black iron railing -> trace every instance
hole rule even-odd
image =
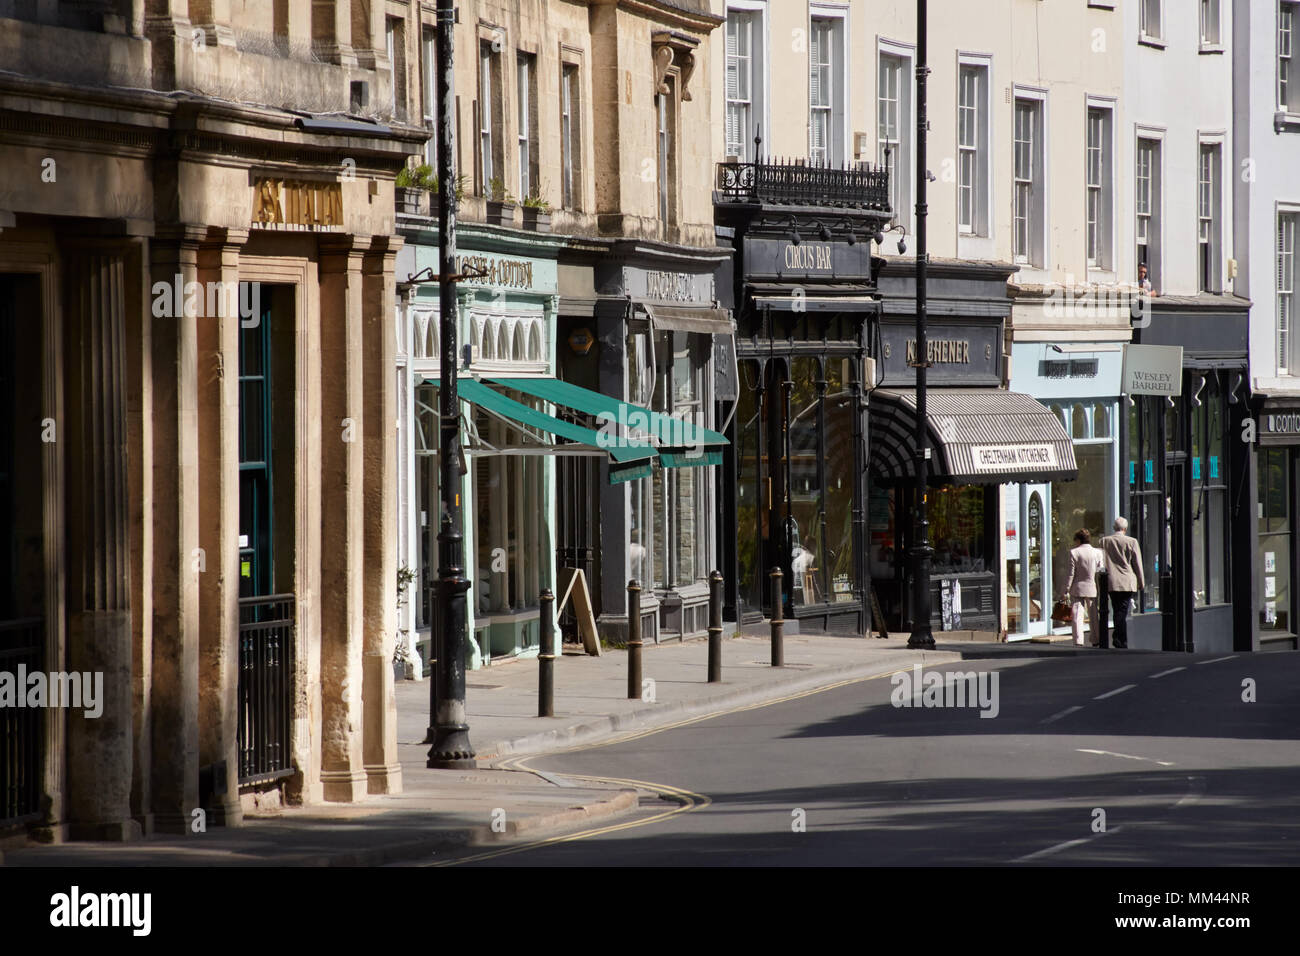
[[[0,827],[20,824],[40,816],[44,708],[0,707]],[[27,674],[44,670],[44,621],[40,617],[0,622],[0,673],[12,674],[17,694],[25,694],[26,687],[18,684],[17,675],[21,666]]]
[[[238,708],[239,785],[247,785],[271,781],[291,774],[290,737],[293,695],[293,655],[295,620],[295,597],[291,594],[240,599]]]
[[[890,213],[888,170],[864,162],[848,167],[838,167],[798,164],[781,160],[755,163],[718,163],[717,189],[723,201],[855,208]]]

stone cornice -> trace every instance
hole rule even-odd
[[[725,22],[725,18],[708,12],[694,9],[674,0],[592,0],[593,4],[615,5],[619,8],[651,19],[658,23],[675,26],[701,33],[707,34]]]

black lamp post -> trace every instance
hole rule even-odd
[[[916,453],[914,469],[916,483],[915,534],[912,550],[914,596],[913,628],[907,644],[909,648],[935,648],[935,642],[931,628],[930,578],[932,549],[930,544],[927,511],[929,450],[927,424],[927,372],[929,364],[926,331],[927,308],[926,291],[928,256],[926,249],[927,188],[928,180],[926,145],[928,127],[926,97],[928,69],[927,62],[927,0],[917,0],[917,52],[916,75],[917,100],[916,227],[916,338],[915,372],[916,390]]]
[[[436,96],[438,161],[439,289],[441,326],[439,463],[440,521],[438,537],[438,626],[441,632],[430,702],[436,701],[436,713],[431,714],[435,736],[426,762],[429,768],[472,768],[476,766],[466,718],[465,667],[468,646],[467,593],[470,586],[464,567],[460,414],[457,384],[457,327],[455,219],[457,206],[453,149],[454,97],[454,35],[455,13],[453,0],[437,0],[437,58]]]

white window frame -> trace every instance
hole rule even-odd
[[[491,181],[497,177],[497,172],[494,168],[494,155],[495,151],[493,98],[496,93],[492,86],[493,58],[498,55],[493,51],[491,41],[479,38],[479,148],[482,179],[481,185],[484,195],[492,198]]]
[[[1162,291],[1165,285],[1164,266],[1164,211],[1165,179],[1164,175],[1165,155],[1165,130],[1138,126],[1134,146],[1134,250],[1133,277],[1136,282],[1139,260],[1137,246],[1144,243],[1148,248],[1149,278],[1155,291]],[[1154,149],[1154,163],[1146,174],[1149,185],[1148,208],[1145,214],[1146,222],[1145,243],[1138,242],[1141,231],[1137,229],[1138,220],[1142,216],[1140,198],[1143,143],[1149,143]]]
[[[1300,112],[1300,77],[1295,76],[1296,30],[1300,22],[1300,4],[1291,0],[1282,0],[1277,5],[1276,57],[1277,69],[1277,107],[1279,111],[1290,113]]]
[[[517,134],[518,154],[518,197],[521,202],[540,188],[539,184],[532,182],[531,169],[533,146],[532,140],[533,132],[531,114],[533,107],[533,86],[535,82],[537,57],[528,51],[521,50],[516,53]]]
[[[769,138],[768,105],[768,29],[769,23],[766,0],[729,0],[726,11],[729,24],[732,14],[742,15],[748,19],[750,45],[748,61],[749,73],[749,88],[747,124],[741,142],[742,150],[737,154],[733,154],[727,140],[726,119],[732,103],[727,87],[727,62],[730,58],[725,46],[728,41],[724,38],[724,80],[723,87],[724,111],[724,157],[734,155],[743,163],[756,161],[754,138],[757,131],[765,141]]]
[[[1137,0],[1139,33],[1139,42],[1146,43],[1163,47],[1165,38],[1164,23],[1164,0]],[[1152,19],[1156,20],[1152,29]]]
[[[1012,245],[1013,261],[1034,269],[1046,270],[1050,268],[1047,237],[1048,220],[1048,122],[1046,90],[1028,87],[1014,86],[1012,98]],[[1016,154],[1024,132],[1019,124],[1019,112],[1022,105],[1028,106],[1034,119],[1028,142],[1030,163],[1028,179],[1021,178]],[[1018,221],[1026,220],[1026,246],[1019,249]],[[1021,196],[1027,197],[1027,205],[1021,208]]]
[[[1199,27],[1199,49],[1203,52],[1219,52],[1223,51],[1222,40],[1222,21],[1220,0],[1200,0],[1199,5],[1200,22]]]
[[[827,116],[828,132],[825,145],[820,149],[828,166],[845,166],[850,158],[847,125],[850,114],[849,102],[848,40],[849,36],[848,7],[844,4],[810,3],[808,27],[808,78],[809,82],[808,155],[810,163],[818,163],[818,152],[813,145],[814,116],[812,80],[813,34],[818,21],[828,22],[831,42],[828,72],[831,84]]]
[[[1223,225],[1224,217],[1223,159],[1226,135],[1217,133],[1199,135],[1196,161],[1197,179],[1197,201],[1196,205],[1197,225],[1197,287],[1199,291],[1218,293],[1223,292],[1223,271],[1222,267],[1224,244]],[[1210,265],[1208,276],[1202,281],[1201,269],[1204,244],[1209,246]],[[1208,183],[1204,178],[1206,172],[1204,163],[1208,152],[1211,164]]]
[[[875,100],[876,150],[876,162],[884,168],[884,148],[886,144],[881,123],[881,76],[885,58],[891,57],[899,61],[897,97],[897,124],[891,145],[890,168],[890,189],[893,208],[893,221],[911,232],[914,207],[914,147],[915,141],[914,100],[913,96],[915,53],[914,47],[878,37],[875,77],[876,81]]]
[[[959,53],[957,76],[958,129],[957,210],[958,233],[961,238],[988,237],[992,234],[990,198],[992,194],[990,129],[992,60],[988,55]],[[962,110],[973,110],[974,144],[963,144]],[[963,105],[967,87],[963,85],[963,77],[974,74],[973,104]],[[969,190],[971,210],[968,223],[964,221],[963,190]],[[962,161],[970,156],[969,166]],[[972,174],[968,183],[968,171]]]
[[[1274,264],[1275,290],[1277,304],[1275,310],[1275,340],[1277,359],[1277,377],[1290,375],[1294,350],[1296,284],[1295,239],[1297,229],[1300,225],[1300,204],[1278,203],[1275,216]]]
[[[424,161],[437,172],[436,71],[436,28],[426,24],[421,24],[422,112],[424,124],[430,135],[424,147]]]
[[[580,209],[581,189],[581,86],[582,68],[580,64],[562,61],[560,65],[560,82],[561,208],[572,210]],[[575,140],[575,106],[573,99],[575,92],[578,97],[576,130],[580,133]],[[578,161],[575,169],[575,151]]]
[[[1085,102],[1085,258],[1090,272],[1116,273],[1115,241],[1115,99],[1088,95]],[[1101,121],[1100,142],[1094,147],[1093,122],[1095,113]],[[1095,249],[1089,249],[1094,228],[1098,234]],[[1098,163],[1094,167],[1093,150],[1099,150]]]

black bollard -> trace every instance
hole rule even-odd
[[[774,567],[771,572],[773,609],[770,623],[771,631],[771,666],[779,667],[784,665],[783,644],[783,590],[782,583],[783,573],[779,567]]]
[[[642,650],[640,604],[641,586],[635,578],[627,584],[628,598],[628,699],[637,699],[641,698],[642,668],[641,654]]]
[[[710,588],[708,642],[708,683],[721,682],[721,669],[722,607],[723,575],[715,569],[710,575]]]
[[[555,655],[555,635],[552,609],[555,598],[550,588],[544,588],[540,595],[540,622],[539,684],[538,717],[554,717],[554,677]]]

